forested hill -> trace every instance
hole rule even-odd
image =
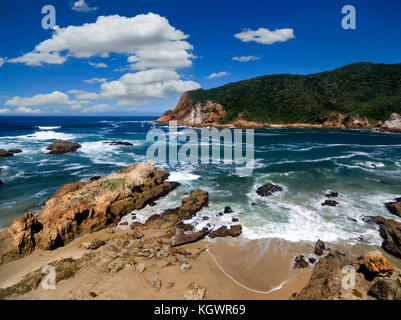
[[[351,116],[355,115],[364,116],[371,120],[387,120],[392,112],[401,113],[401,63],[393,64],[355,63],[330,71],[303,76],[289,74],[269,75],[232,83],[216,88],[205,90],[201,89],[187,92],[193,103],[209,101],[220,103],[226,111],[226,116],[219,123],[229,123],[235,120],[240,112],[249,121],[272,123],[316,123],[323,117],[332,114],[341,113]]]

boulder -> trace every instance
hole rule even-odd
[[[391,279],[385,278],[379,278],[372,286],[369,291],[368,293],[369,295],[374,297],[379,300],[401,300],[401,286],[399,282]]]
[[[338,202],[334,200],[326,200],[320,205],[325,206],[329,206],[334,207],[339,204],[338,203]]]
[[[82,146],[79,144],[74,142],[56,141],[47,147],[48,148],[46,149],[51,151],[47,154],[54,154],[54,155],[58,154],[62,154],[74,152],[78,150]]]
[[[315,254],[319,256],[323,254],[323,253],[326,248],[325,243],[319,239],[316,243],[315,246],[315,251],[314,249]]]
[[[226,206],[224,209],[224,214],[232,213],[233,211],[231,207],[230,206]]]
[[[234,225],[229,229],[225,226],[223,226],[214,231],[210,233],[210,237],[212,238],[221,237],[225,237],[229,236],[234,237],[238,237],[242,232],[242,226],[240,225]]]
[[[401,223],[396,221],[392,219],[387,219],[380,216],[375,217],[364,217],[363,221],[370,222],[375,222],[379,227],[379,231],[381,236],[384,240],[382,243],[382,248],[389,253],[401,259]]]
[[[401,117],[399,114],[395,113],[394,113],[390,116],[389,120],[384,122],[384,126],[389,129],[397,129],[397,130],[401,129]]]
[[[206,289],[201,287],[200,285],[195,282],[192,282],[192,283],[188,285],[184,292],[184,298],[187,300],[203,300],[205,299]]]
[[[295,262],[294,269],[298,269],[305,268],[309,266],[309,263],[305,260],[303,255],[301,255],[295,258]]]
[[[257,194],[263,197],[272,195],[274,193],[280,191],[282,191],[282,188],[279,186],[275,185],[271,183],[268,183],[264,185],[259,187],[256,191]]]
[[[182,232],[175,235],[171,238],[171,246],[177,246],[182,245],[188,243],[194,242],[204,238],[207,232],[201,231],[198,232],[194,232],[186,233]]]
[[[387,260],[379,251],[371,251],[373,252],[369,252],[363,256],[362,261],[363,265],[365,269],[369,274],[381,276],[385,276],[390,274],[394,271],[394,267]]]
[[[14,154],[10,152],[3,149],[0,149],[0,158],[10,157],[14,155]]]
[[[89,242],[83,243],[82,246],[83,248],[91,250],[95,250],[106,244],[107,243],[103,240],[95,239]]]
[[[392,202],[385,203],[385,207],[387,208],[389,212],[400,217],[401,217],[401,198],[397,198]]]
[[[16,154],[24,152],[20,149],[11,149],[7,151],[11,153],[13,154]]]
[[[173,182],[165,182],[169,174],[164,171],[159,171],[149,162],[131,165],[100,180],[89,183],[79,182],[65,185],[49,198],[37,216],[30,214],[16,219],[12,225],[0,233],[0,264],[16,259],[30,252],[37,247],[51,250],[64,245],[81,235],[103,229],[111,225],[116,225],[121,217],[135,210],[143,209],[149,201],[163,197],[180,184]]]
[[[186,262],[182,264],[180,268],[180,269],[182,272],[186,272],[192,268],[192,266],[188,263]]]

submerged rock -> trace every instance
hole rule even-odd
[[[329,192],[329,193],[324,196],[328,197],[338,197],[338,192]]]
[[[329,206],[334,207],[339,204],[337,201],[333,200],[326,200],[320,205],[325,206]]]
[[[230,206],[226,206],[224,209],[224,214],[232,213],[233,211],[231,207]]]
[[[133,146],[133,144],[129,142],[125,141],[113,141],[109,142],[103,142],[103,143],[111,145],[116,145],[129,146]]]
[[[3,183],[0,179],[0,185],[3,185]]]
[[[385,207],[387,208],[389,212],[400,217],[401,217],[401,197],[399,198],[395,198],[393,202],[385,203]]]
[[[271,183],[268,183],[264,185],[259,187],[256,191],[257,194],[263,197],[272,195],[274,193],[280,191],[282,191],[282,188],[279,186],[275,185]]]
[[[48,148],[46,149],[51,151],[47,154],[62,154],[74,152],[81,148],[81,145],[77,143],[73,142],[57,141],[56,141],[47,147]]]
[[[240,225],[234,225],[229,229],[225,226],[223,226],[214,231],[210,233],[210,237],[212,238],[221,237],[225,237],[229,236],[234,237],[238,237],[242,232],[242,226]]]
[[[11,149],[7,151],[11,153],[13,154],[16,154],[24,152],[20,149]]]
[[[80,182],[68,184],[62,187],[53,195],[48,200],[43,208],[37,216],[30,214],[17,218],[11,226],[0,233],[0,264],[16,259],[31,252],[34,248],[53,249],[64,245],[82,234],[89,233],[103,229],[110,225],[116,225],[121,217],[135,210],[142,209],[150,201],[164,196],[180,184],[173,182],[165,182],[169,174],[164,171],[156,170],[153,164],[147,162],[134,164],[102,179],[91,183]]]

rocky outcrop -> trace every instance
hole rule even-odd
[[[393,202],[385,203],[385,207],[389,210],[389,212],[400,217],[401,217],[401,198],[396,198]]]
[[[390,129],[401,130],[401,117],[400,115],[396,113],[392,113],[389,119],[389,120],[384,122],[384,127],[388,129]]]
[[[271,183],[268,183],[264,185],[259,187],[258,188],[256,191],[257,194],[263,197],[272,195],[273,193],[277,192],[282,191],[282,188]]]
[[[125,215],[132,211],[141,209],[151,201],[164,196],[180,184],[173,182],[164,182],[169,174],[164,171],[158,171],[150,162],[134,164],[103,178],[89,183],[81,182],[68,184],[60,188],[55,194],[50,197],[38,215],[34,216],[30,213],[16,219],[14,223],[0,234],[0,263],[4,263],[18,258],[31,252],[36,248],[47,249],[54,249],[64,245],[80,235],[100,230],[109,225],[114,225]],[[183,211],[190,205],[185,203]],[[196,202],[195,198],[190,201]]]
[[[152,216],[146,221],[145,226],[151,229],[168,229],[174,227],[178,223],[184,220],[190,219],[199,211],[208,204],[208,193],[202,190],[193,190],[189,196],[182,199],[182,203],[179,207],[165,210],[162,214],[156,214]]]
[[[210,238],[223,237],[231,236],[232,237],[238,237],[242,232],[242,226],[240,225],[234,225],[229,228],[228,228],[225,226],[223,226],[217,229],[210,233]]]
[[[323,255],[324,251],[326,248],[325,243],[319,239],[316,243],[315,246],[315,251],[314,249],[315,254],[319,256]]]
[[[307,285],[297,294],[293,294],[292,299],[305,300],[367,300],[382,299],[386,300],[399,299],[401,290],[401,270],[394,268],[380,252],[370,252],[364,256],[356,257],[347,256],[339,251],[333,250],[328,255],[320,259],[318,263],[314,267],[312,275]],[[349,279],[355,275],[354,282]]]
[[[54,155],[58,154],[62,154],[74,152],[78,150],[82,146],[79,144],[74,142],[56,141],[47,147],[48,148],[46,149],[51,151],[47,154],[54,154]]]
[[[294,270],[295,269],[300,269],[305,268],[309,266],[309,264],[305,259],[303,255],[301,255],[295,258]]]
[[[165,112],[156,122],[161,123],[167,124],[171,121],[176,121],[179,125],[202,126],[210,126],[217,125],[219,120],[223,118],[226,114],[226,112],[221,104],[211,101],[202,102],[194,103],[190,97],[188,93],[184,93],[181,97],[175,109]]]
[[[204,231],[186,233],[182,231],[183,232],[179,232],[172,237],[171,240],[171,246],[177,246],[197,241],[204,238],[206,234]]]
[[[326,200],[320,205],[325,206],[329,206],[334,207],[338,205],[338,202],[334,200]]]
[[[381,236],[384,240],[382,243],[382,248],[391,254],[401,259],[401,223],[391,219],[387,219],[380,216],[375,217],[366,217],[363,219],[367,222],[372,222],[376,223],[379,227],[379,231]]]

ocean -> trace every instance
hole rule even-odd
[[[289,129],[257,129],[254,133],[254,146],[255,166],[252,176],[241,176],[236,173],[234,164],[156,164],[159,168],[170,171],[170,180],[181,182],[181,186],[162,199],[153,207],[149,206],[135,213],[138,221],[144,222],[150,215],[179,205],[182,199],[190,190],[201,189],[209,192],[210,202],[191,222],[200,230],[208,224],[213,227],[242,223],[243,229],[242,240],[278,238],[293,242],[322,240],[334,243],[380,245],[381,239],[376,227],[362,222],[361,217],[368,215],[379,215],[401,221],[401,219],[388,212],[383,204],[401,195],[401,134],[362,130]],[[18,216],[28,211],[37,213],[48,197],[64,184],[81,180],[88,181],[90,177],[107,175],[133,163],[146,160],[146,151],[149,145],[145,140],[147,132],[154,127],[168,132],[168,127],[154,123],[155,117],[0,117],[0,149],[22,148],[23,153],[7,158],[0,159],[0,179],[4,184],[0,186],[0,228],[7,227]],[[77,152],[63,155],[46,155],[46,147],[56,139],[77,142],[83,146]],[[268,182],[281,186],[284,190],[264,199],[256,194],[256,188]],[[331,191],[339,192],[337,207],[321,206],[326,199],[325,194]],[[108,145],[107,141],[130,141],[134,146]],[[218,216],[225,206],[230,206],[234,213]],[[130,220],[132,215],[127,215],[122,221]],[[232,218],[237,218],[240,222],[233,222]]]

